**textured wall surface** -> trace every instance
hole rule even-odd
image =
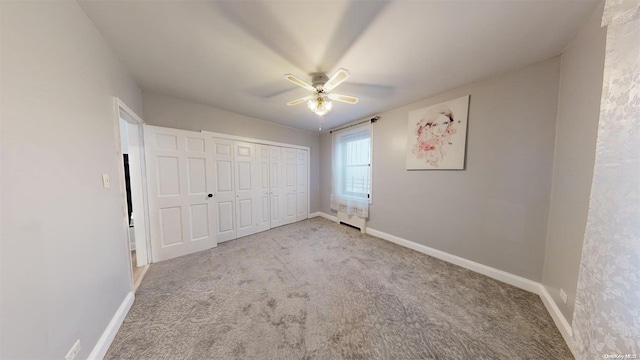
[[[607,26],[607,38],[604,83],[597,139],[594,173],[578,283],[573,323],[575,346],[580,359],[625,358],[637,358],[640,354],[640,1],[606,1],[603,22]]]

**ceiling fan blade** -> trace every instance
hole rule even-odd
[[[310,91],[315,92],[316,88],[292,74],[286,74],[285,73],[284,78],[293,83],[297,85]]]
[[[332,75],[330,79],[324,84],[323,88],[325,92],[329,92],[334,89],[349,78],[351,76],[348,70],[341,68],[336,72],[336,73]]]
[[[344,102],[350,104],[356,104],[359,100],[358,98],[350,96],[337,94],[329,94],[328,97],[332,100],[334,100]]]
[[[313,95],[308,95],[308,96],[291,101],[286,104],[289,106],[293,106],[303,102],[305,102],[313,98],[315,96]]]

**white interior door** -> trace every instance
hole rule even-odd
[[[256,198],[254,210],[257,228],[256,231],[263,231],[271,228],[270,213],[270,162],[270,151],[269,146],[265,145],[256,144],[256,178],[257,182],[255,192]]]
[[[257,222],[255,216],[255,191],[257,182],[255,167],[255,144],[246,142],[234,141],[234,157],[235,169],[236,191],[236,212],[237,236],[240,237],[250,235],[257,232]]]
[[[284,225],[283,214],[283,205],[282,162],[282,148],[278,146],[269,146],[270,158],[270,199],[271,211],[270,215],[271,219],[271,228]]]
[[[288,224],[296,221],[296,206],[297,200],[296,196],[297,186],[296,176],[297,170],[297,150],[293,148],[282,147],[282,188],[281,192],[283,195],[283,224]]]
[[[199,133],[151,126],[144,126],[149,199],[150,233],[153,263],[203,250],[216,246],[215,233],[215,207],[209,195],[213,190],[213,152],[211,140]]]
[[[297,185],[296,192],[296,221],[300,221],[308,218],[308,195],[307,191],[308,185],[308,150],[297,149],[297,164],[296,181]]]
[[[217,219],[217,241],[221,242],[234,239],[236,238],[235,211],[236,205],[235,182],[234,178],[233,141],[225,139],[213,138],[213,146],[215,170],[215,183],[214,196],[216,207]]]

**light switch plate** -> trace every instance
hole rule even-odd
[[[104,188],[109,188],[110,186],[110,182],[108,174],[103,174],[102,177],[103,184]]]
[[[562,288],[561,290],[560,288],[560,296],[562,300],[566,305],[567,302],[567,295]]]

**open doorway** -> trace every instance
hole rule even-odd
[[[126,206],[125,217],[125,224],[128,254],[131,266],[131,283],[133,290],[137,289],[148,268],[150,251],[148,245],[148,215],[147,211],[145,162],[144,153],[142,127],[143,121],[116,97],[115,104],[118,117],[117,122],[118,133],[120,141],[120,151],[122,168],[121,185],[123,200]]]

